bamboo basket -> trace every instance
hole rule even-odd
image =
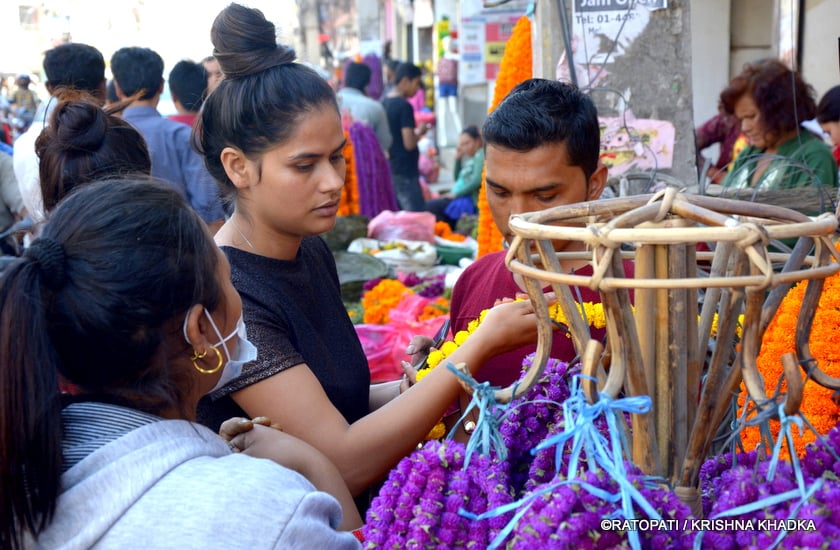
[[[510,217],[510,225],[515,237],[505,260],[510,270],[522,275],[537,315],[539,340],[534,365],[519,385],[496,391],[496,400],[504,403],[525,393],[542,373],[551,348],[552,324],[542,288],[552,285],[586,373],[601,376],[597,388],[592,382],[586,391],[591,400],[601,391],[613,397],[649,395],[654,403],[650,412],[632,417],[631,458],[646,473],[669,479],[682,499],[698,512],[698,474],[742,380],[758,408],[783,403],[786,415],[798,412],[803,382],[799,367],[817,384],[840,390],[840,380],[826,376],[808,351],[810,327],[825,277],[840,271],[840,257],[829,239],[839,224],[831,213],[812,218],[779,206],[681,193],[671,187],[659,193],[580,203]],[[809,281],[796,332],[797,352],[782,358],[789,389],[786,395],[766,396],[756,364],[761,338],[788,289],[802,279]],[[574,302],[570,286],[587,286],[600,292],[607,320],[606,350],[590,338],[588,328]],[[591,277],[561,271],[560,262],[565,258],[588,259],[594,269]],[[555,253],[552,240],[584,242],[587,252]],[[767,246],[776,239],[798,239],[791,253],[772,253]],[[625,277],[622,260],[631,257],[635,263],[635,277]],[[698,252],[698,243],[706,243],[712,251]],[[635,291],[635,310],[631,304],[629,290]],[[736,332],[742,314],[741,336]],[[715,315],[717,331],[711,334]]]

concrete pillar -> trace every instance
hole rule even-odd
[[[581,87],[590,89],[601,116],[620,122],[614,136],[617,143],[630,141],[631,147],[620,151],[616,158],[624,164],[610,170],[613,176],[625,170],[657,170],[673,175],[689,185],[697,182],[694,137],[691,66],[692,62],[690,0],[663,0],[664,8],[648,10],[640,1],[630,5],[626,0],[601,1],[594,10],[581,0],[546,2],[544,8],[536,10],[533,43],[540,45],[541,51],[535,50],[535,75],[538,67],[545,77],[552,78],[563,50],[562,26],[555,26],[559,18],[559,3],[567,4],[573,44],[576,74]],[[653,121],[624,127],[623,121],[626,115],[635,120]],[[608,150],[616,145],[605,131],[605,146]],[[663,142],[657,141],[672,131],[674,135]],[[653,143],[655,151],[647,150]],[[644,5],[657,3],[652,0]],[[627,5],[635,6],[629,11]]]

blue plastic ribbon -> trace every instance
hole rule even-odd
[[[453,429],[448,433],[448,438],[452,438],[458,425],[462,423],[473,409],[478,408],[479,414],[475,424],[475,428],[470,437],[466,447],[464,469],[468,468],[472,455],[477,452],[489,456],[494,449],[498,458],[501,462],[507,458],[507,449],[499,429],[500,423],[500,415],[495,412],[507,407],[496,402],[495,391],[499,388],[491,385],[487,381],[479,383],[470,375],[461,371],[452,363],[448,362],[446,367],[459,378],[471,386],[473,390],[472,399]]]
[[[773,481],[779,462],[782,445],[786,440],[791,450],[791,467],[797,483],[797,488],[775,495],[770,495],[762,499],[720,512],[710,519],[724,518],[746,514],[774,506],[783,502],[798,498],[798,502],[794,506],[788,519],[795,519],[800,509],[816,492],[823,485],[824,479],[817,479],[810,486],[806,486],[798,455],[794,451],[793,426],[797,426],[801,437],[805,424],[810,429],[816,431],[804,416],[799,413],[795,415],[787,415],[784,411],[784,403],[777,405],[775,412],[780,422],[780,428],[779,433],[774,443],[767,474],[767,481]],[[758,414],[756,418],[742,422],[742,425],[758,425],[763,434],[772,442],[772,435],[766,435],[770,432],[768,420],[772,417],[773,409],[769,408]],[[787,530],[783,528],[769,548],[776,548],[787,534]],[[695,538],[693,548],[697,550],[701,549],[704,532],[700,531]],[[737,463],[737,454],[733,452],[733,466]]]
[[[602,393],[595,404],[588,403],[581,386],[581,375],[575,375],[572,379],[569,398],[563,402],[564,431],[546,439],[531,450],[532,454],[555,445],[555,461],[558,475],[561,467],[564,447],[567,442],[571,442],[571,452],[565,480],[548,484],[517,501],[488,511],[478,516],[461,508],[458,514],[475,520],[496,517],[516,509],[517,513],[498,534],[489,547],[494,550],[506,539],[537,497],[566,484],[577,484],[598,498],[614,503],[621,502],[621,514],[628,519],[636,517],[633,508],[634,502],[652,519],[661,520],[661,516],[628,479],[625,464],[628,443],[617,417],[623,413],[643,414],[651,410],[651,400],[647,395],[615,399]],[[587,465],[590,471],[604,470],[619,486],[618,492],[613,494],[576,478],[581,451],[586,451]],[[609,438],[604,437],[595,427],[594,421],[602,415],[606,416]],[[637,550],[641,547],[638,531],[628,531],[628,537],[631,547]],[[488,406],[486,396],[477,401],[479,408]],[[455,371],[457,375],[475,387],[463,374]],[[492,438],[484,435],[483,440]]]
[[[475,514],[461,508],[458,513],[462,516],[472,520],[481,520],[496,517],[516,509],[518,511],[488,546],[488,550],[494,550],[499,547],[510,534],[518,522],[530,508],[536,498],[544,494],[549,493],[564,485],[577,485],[586,490],[598,498],[610,502],[616,502],[620,499],[620,495],[611,493],[578,479],[568,479],[544,485],[538,490],[532,492],[517,501],[497,507],[480,514]]]

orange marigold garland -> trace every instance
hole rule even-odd
[[[765,333],[756,363],[763,378],[767,394],[772,396],[782,375],[781,355],[795,350],[795,330],[802,301],[808,281],[804,281],[791,288]],[[836,343],[840,338],[840,273],[825,279],[823,291],[814,318],[809,340],[810,351],[816,360],[820,369],[830,376],[840,377],[840,350]],[[840,421],[840,409],[832,399],[833,390],[825,388],[813,381],[807,381],[804,387],[803,400],[800,410],[820,434],[825,434]],[[746,450],[754,450],[761,440],[758,427],[747,427],[740,434]],[[793,430],[797,454],[801,456],[807,444],[815,440],[816,434],[806,429],[800,438],[798,430]],[[773,421],[770,426],[774,437],[778,436],[779,422]],[[743,387],[740,400],[743,405],[745,395]],[[786,391],[786,383],[782,381],[781,392]],[[784,445],[783,456],[789,458]]]
[[[341,196],[337,215],[344,216],[359,213],[358,189],[356,171],[354,160],[354,150],[349,131],[345,130],[346,143],[343,152],[346,168],[345,182]]]
[[[493,111],[516,85],[532,77],[533,73],[533,66],[531,40],[531,24],[528,16],[522,16],[517,22],[507,43],[497,76],[494,91],[493,101],[489,111]],[[502,236],[495,224],[491,215],[487,201],[483,173],[477,206],[479,213],[477,235],[478,246],[477,257],[503,249]]]

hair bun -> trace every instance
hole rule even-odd
[[[105,139],[108,126],[105,112],[96,104],[86,101],[63,101],[56,107],[52,118],[53,138],[61,149],[70,152],[89,152],[98,150],[102,145]]]
[[[65,255],[63,246],[59,243],[49,238],[42,237],[35,240],[24,252],[24,256],[35,261],[39,267],[44,285],[48,288],[54,291],[60,290],[66,282]]]
[[[225,78],[230,79],[239,78],[260,72],[275,66],[291,63],[295,60],[295,51],[291,48],[277,43],[275,25],[267,20],[260,10],[243,6],[239,4],[230,4],[216,17],[211,30],[211,38],[214,48],[214,56],[218,61]]]

